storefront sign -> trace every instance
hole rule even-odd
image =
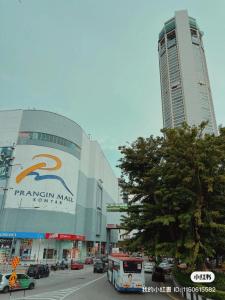
[[[107,223],[106,228],[111,229],[119,229],[120,227],[120,225],[118,224],[108,224]]]
[[[85,236],[81,235],[66,234],[60,233],[46,233],[45,236],[46,239],[50,239],[63,240],[68,240],[75,241],[73,240],[83,241],[85,240]]]
[[[117,203],[119,204],[107,204],[107,208],[106,206],[107,212],[126,212],[128,207],[127,204],[121,203]]]
[[[31,239],[44,239],[45,237],[44,233],[27,232],[0,232],[0,238],[14,238]]]

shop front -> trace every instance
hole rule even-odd
[[[12,243],[12,239],[4,238],[0,238],[0,264],[4,264],[6,262],[9,255]]]
[[[5,264],[8,260],[10,255],[14,256],[14,255],[18,256],[24,261],[30,260],[34,260],[35,259],[32,255],[32,251],[33,245],[35,242],[35,240],[40,240],[44,239],[44,233],[26,232],[0,232],[0,264]]]
[[[81,235],[66,234],[60,233],[47,233],[21,232],[0,232],[0,264],[6,263],[9,258],[11,252],[12,257],[15,255],[20,257],[22,261],[29,262],[43,262],[49,263],[59,261],[63,259],[67,260],[74,259],[82,259],[86,257],[86,247],[85,236]]]
[[[54,251],[56,252],[57,260],[60,261],[63,259],[66,260],[77,259],[82,259],[86,257],[86,253],[85,236],[81,235],[68,234],[60,233],[46,233],[45,235],[45,239],[49,242],[54,243],[55,247]],[[48,254],[50,250],[54,250],[52,249],[48,249]]]

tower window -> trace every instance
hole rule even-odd
[[[167,34],[167,38],[168,40],[172,40],[176,38],[176,35],[175,30]]]

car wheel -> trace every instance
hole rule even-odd
[[[30,290],[34,289],[34,283],[30,283],[29,287],[29,291]]]
[[[5,286],[3,289],[3,293],[8,293],[9,291],[9,286]]]

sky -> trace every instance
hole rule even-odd
[[[204,34],[203,38],[212,92],[217,123],[225,125],[225,55],[225,25],[224,18],[225,4],[224,0],[73,0],[0,0],[0,109],[39,109],[51,111],[65,116],[77,122],[91,138],[98,141],[117,176],[121,173],[116,166],[120,157],[118,146],[134,141],[139,136],[159,135],[163,126],[162,118],[159,69],[157,46],[158,35],[162,28],[165,21],[173,17],[176,10],[187,9],[190,16],[194,17]]]

